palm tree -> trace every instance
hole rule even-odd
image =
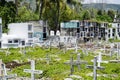
[[[66,0],[66,2],[74,11],[75,9],[77,13],[78,12],[81,10],[81,5],[82,7],[81,2],[84,0]]]

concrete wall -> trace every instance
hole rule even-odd
[[[34,33],[33,28],[33,24],[29,23],[12,23],[8,25],[8,29],[9,29],[8,35],[15,35],[20,37],[18,38],[22,38],[26,40],[24,41],[27,43],[33,43],[33,38],[31,38],[27,37],[30,35],[28,35],[29,33],[33,34]],[[32,25],[32,30],[30,32],[28,29],[28,25]]]

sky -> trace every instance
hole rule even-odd
[[[119,4],[120,4],[120,0],[84,0],[84,3],[87,3],[85,2],[90,3],[96,3],[100,2],[101,4],[102,1],[106,3]]]

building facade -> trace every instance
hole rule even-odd
[[[61,23],[61,32],[62,34],[60,35],[69,36],[75,36],[81,40],[85,42],[90,41],[88,40],[101,39],[105,40],[107,35],[107,31],[108,23],[104,22],[99,22],[87,20],[81,20],[83,21],[76,20],[72,20],[68,22],[65,22]]]
[[[108,39],[120,39],[120,19],[119,17],[118,19],[116,14],[112,23],[109,23],[108,32],[107,30],[108,34]]]

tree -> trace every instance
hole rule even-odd
[[[12,2],[6,2],[5,0],[1,0],[0,5],[0,16],[2,17],[3,25],[3,32],[7,32],[7,24],[10,23],[15,22],[16,14],[16,7],[14,3]]]
[[[107,13],[109,17],[110,15],[111,19],[114,19],[115,13],[113,10],[108,10],[108,13]]]
[[[83,16],[83,20],[90,20],[91,16],[90,18],[90,13],[87,9],[87,12],[86,10]]]

